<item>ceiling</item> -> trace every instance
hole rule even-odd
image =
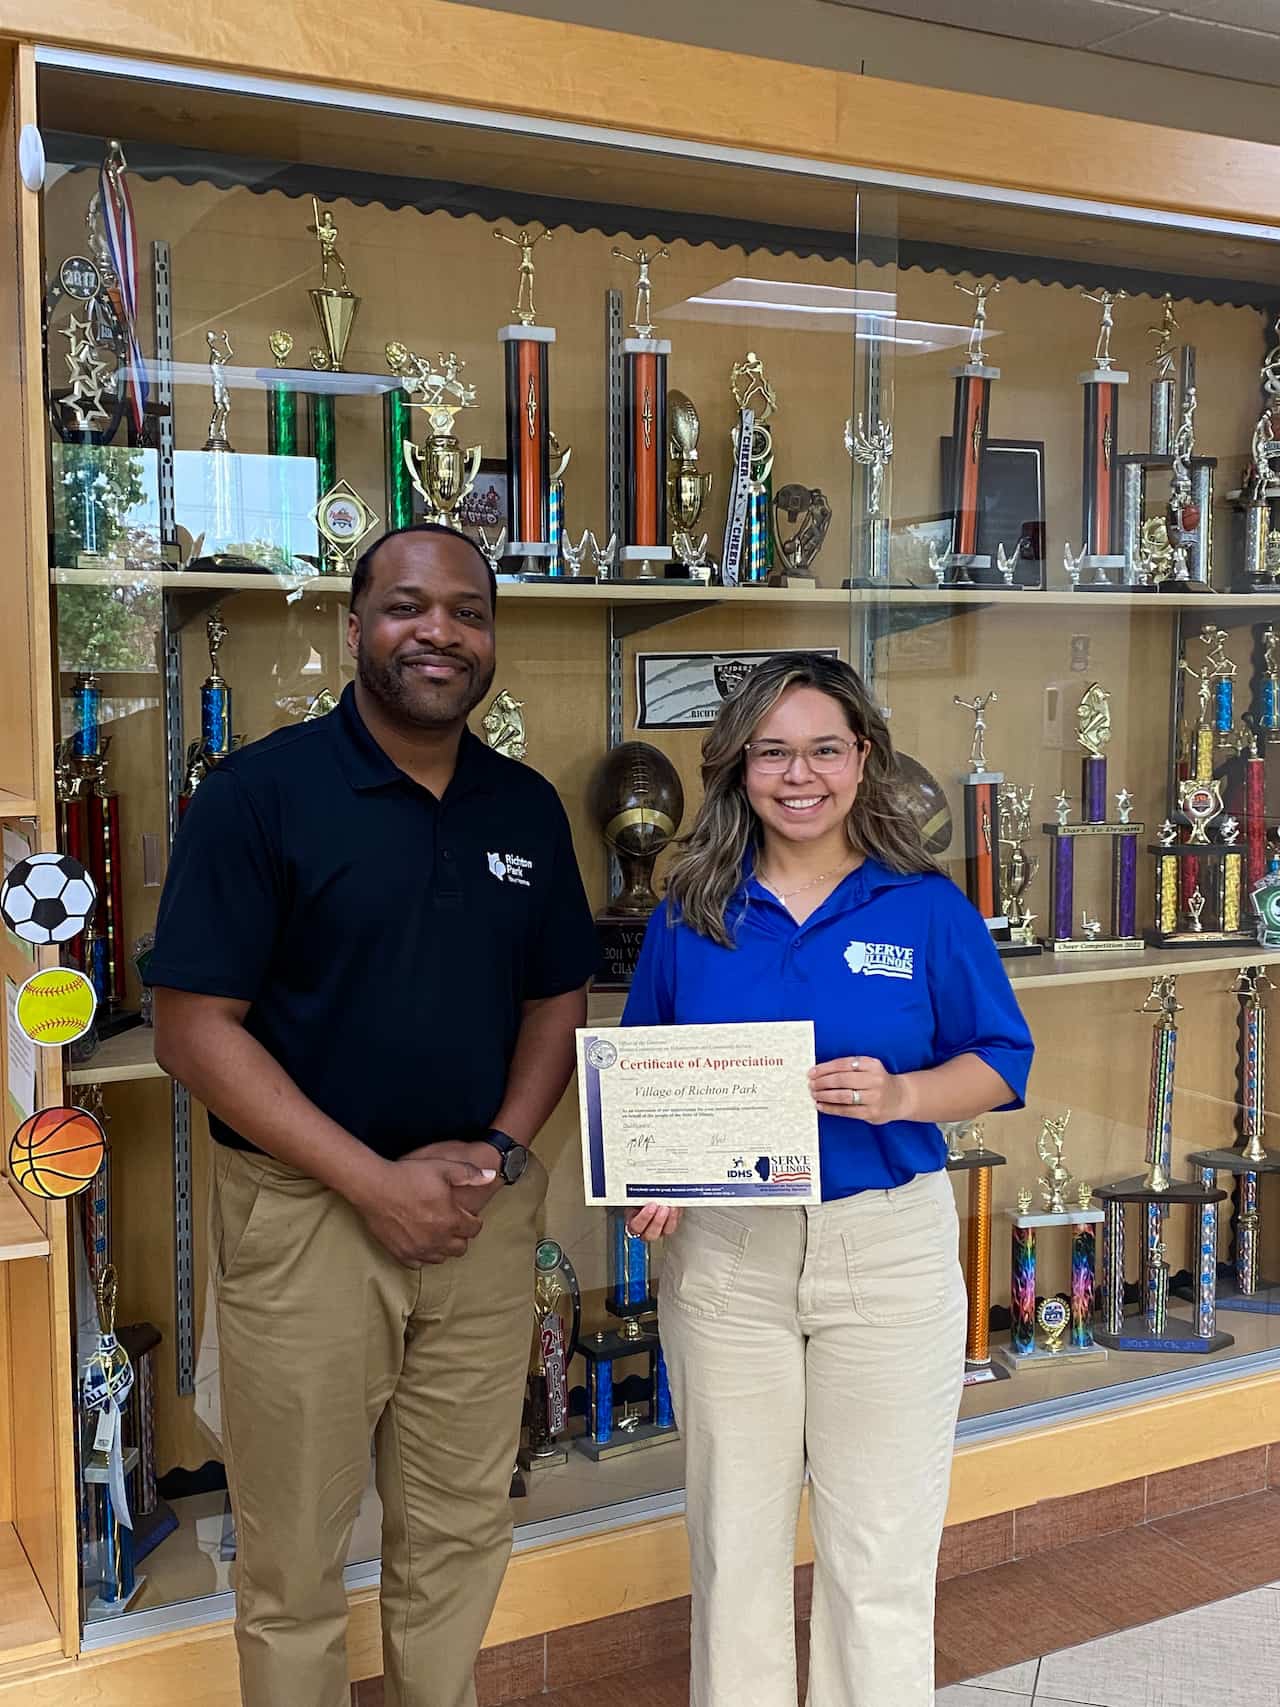
[[[1280,85],[1280,0],[1159,0],[1149,5],[1128,0],[825,0],[825,4],[838,5],[1122,59],[1272,86]]]

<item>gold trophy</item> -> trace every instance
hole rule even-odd
[[[1044,1211],[1049,1214],[1062,1214],[1068,1211],[1063,1193],[1074,1178],[1065,1165],[1062,1155],[1066,1129],[1072,1113],[1069,1109],[1065,1114],[1055,1117],[1045,1117],[1036,1150],[1046,1170],[1037,1183],[1041,1185]]]
[[[349,288],[345,265],[337,248],[338,229],[329,208],[321,211],[317,198],[312,195],[313,221],[307,229],[317,240],[321,249],[321,283],[308,291],[321,331],[324,347],[311,347],[310,356],[312,366],[318,370],[341,371],[350,335],[361,301]],[[340,285],[336,287],[330,285],[330,268],[337,268]]]
[[[772,508],[773,531],[782,565],[769,575],[770,586],[816,586],[813,564],[823,545],[831,520],[831,506],[822,490],[788,482],[774,494]]]
[[[524,702],[517,701],[509,690],[503,689],[495,696],[482,720],[482,725],[488,745],[501,755],[517,761],[523,759],[527,752],[527,732],[523,716]]]
[[[622,890],[595,919],[604,968],[596,988],[623,990],[629,987],[649,917],[659,903],[651,882],[656,857],[674,840],[685,808],[679,773],[664,753],[645,742],[629,741],[614,747],[596,768],[590,788],[589,808],[610,851],[617,856],[621,870]]]
[[[203,449],[208,452],[230,453],[233,449],[227,435],[230,410],[230,399],[224,371],[234,355],[227,331],[206,331],[213,404],[207,439]]]
[[[477,444],[463,451],[455,432],[456,415],[476,402],[475,387],[461,380],[464,361],[453,353],[439,355],[436,367],[398,341],[386,344],[386,357],[391,371],[400,377],[411,408],[423,409],[431,430],[421,447],[406,438],[402,450],[411,481],[428,505],[426,520],[457,529],[452,512],[472,489],[480,469],[483,448]]]

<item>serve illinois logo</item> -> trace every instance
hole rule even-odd
[[[910,980],[914,975],[914,948],[888,944],[855,941],[850,942],[844,952],[844,959],[851,973],[857,975],[890,977]]]

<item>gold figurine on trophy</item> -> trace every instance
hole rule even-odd
[[[473,487],[480,468],[483,448],[477,443],[464,452],[454,430],[458,413],[476,404],[476,388],[461,378],[465,362],[452,352],[439,355],[436,367],[397,340],[386,344],[386,358],[391,371],[401,379],[410,407],[424,410],[431,431],[420,448],[407,438],[403,445],[403,456],[413,484],[428,506],[428,521],[456,528],[453,511]]]
[[[1063,1214],[1067,1209],[1064,1193],[1074,1177],[1066,1167],[1062,1157],[1066,1129],[1072,1113],[1069,1109],[1065,1114],[1055,1117],[1044,1117],[1036,1151],[1044,1165],[1045,1172],[1039,1179],[1045,1212],[1052,1214]]]
[[[532,254],[538,242],[552,241],[552,233],[546,229],[534,234],[524,227],[514,236],[495,228],[493,232],[494,238],[520,250],[517,302],[512,312],[517,323],[527,326],[535,323],[534,287],[535,271]]]
[[[695,405],[683,392],[671,390],[667,399],[667,421],[669,446],[668,509],[672,532],[672,543],[679,560],[689,572],[710,568],[706,560],[706,534],[696,543],[692,535],[713,484],[714,475],[698,469],[700,421]]]
[[[650,268],[653,261],[670,257],[670,250],[664,246],[655,251],[640,248],[634,256],[615,245],[612,250],[613,256],[631,263],[638,268],[637,289],[634,316],[631,329],[638,339],[652,339],[655,330],[652,317],[651,287]]]
[[[311,365],[318,370],[341,371],[350,335],[361,301],[349,288],[345,264],[337,248],[339,232],[331,211],[327,208],[321,211],[317,198],[312,195],[313,221],[306,230],[316,237],[321,249],[321,283],[308,292],[319,324],[324,344],[310,349]],[[330,270],[336,266],[340,282],[336,288],[330,284]]]

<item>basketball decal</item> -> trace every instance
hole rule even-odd
[[[96,1176],[106,1153],[106,1138],[100,1123],[83,1108],[63,1106],[41,1110],[22,1123],[11,1140],[8,1154],[9,1170],[16,1184],[33,1196],[48,1199],[66,1199],[86,1189]]]
[[[97,897],[96,886],[86,869],[70,855],[49,852],[32,854],[16,862],[0,889],[0,914],[8,928],[26,942],[39,946],[67,942],[80,933],[92,915]]]
[[[93,983],[78,969],[54,967],[36,973],[19,988],[16,1005],[16,1016],[19,1027],[31,1041],[42,1047],[59,1047],[75,1042],[90,1030],[96,1009],[97,998]]]

